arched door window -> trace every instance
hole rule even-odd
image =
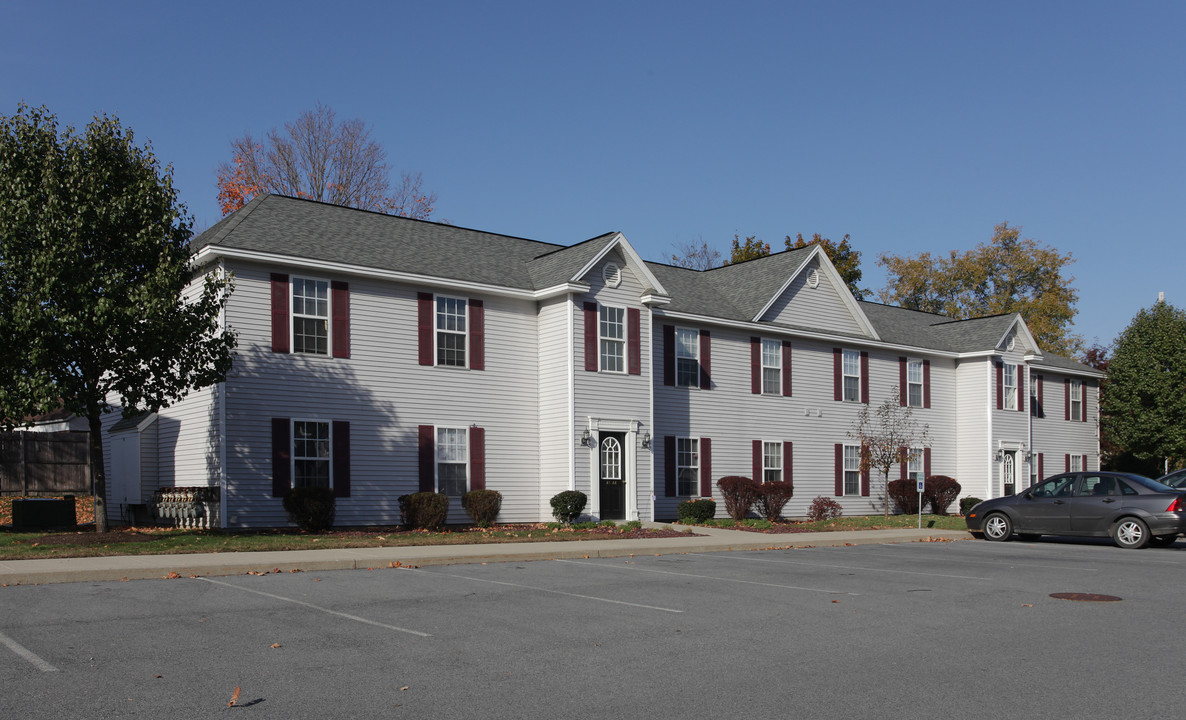
[[[607,437],[601,443],[601,478],[604,480],[621,480],[621,470],[622,466],[621,457],[622,450],[620,442],[614,437]]]

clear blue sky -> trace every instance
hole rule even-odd
[[[370,124],[395,170],[422,171],[426,186],[439,194],[438,216],[461,226],[568,244],[612,230],[621,230],[647,259],[666,261],[677,243],[708,241],[725,252],[734,233],[756,235],[778,247],[786,234],[851,235],[870,288],[884,285],[877,255],[971,249],[1005,220],[1041,243],[1075,255],[1071,272],[1080,295],[1076,332],[1107,344],[1161,291],[1178,307],[1186,306],[1181,280],[1186,262],[1186,2],[1170,0],[1111,2],[661,2],[386,2],[382,3],[222,2],[69,3],[0,1],[0,114],[11,114],[19,101],[49,107],[63,122],[81,127],[99,110],[116,114],[175,169],[175,183],[200,229],[219,220],[214,173],[232,138],[282,125],[319,101]]]

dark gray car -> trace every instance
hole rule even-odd
[[[1148,545],[1167,546],[1186,530],[1186,492],[1136,474],[1094,471],[1084,471],[1056,475],[1015,495],[983,501],[970,510],[965,522],[971,532],[982,533],[986,540],[1001,541],[1010,539],[1014,533],[1026,539],[1045,534],[1071,536],[1111,537],[1119,547],[1135,549]]]

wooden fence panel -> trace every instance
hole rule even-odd
[[[88,494],[92,491],[88,459],[88,431],[67,431],[48,433],[18,431],[10,433],[0,433],[0,495]]]

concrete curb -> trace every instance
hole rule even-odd
[[[898,529],[820,533],[764,534],[716,528],[695,528],[696,535],[672,538],[465,545],[451,545],[228,553],[125,556],[0,561],[0,586],[78,582],[98,582],[168,578],[172,572],[180,576],[228,576],[252,573],[297,572],[503,562],[524,562],[554,559],[607,558],[632,556],[917,542],[970,540],[972,536],[967,531]]]

